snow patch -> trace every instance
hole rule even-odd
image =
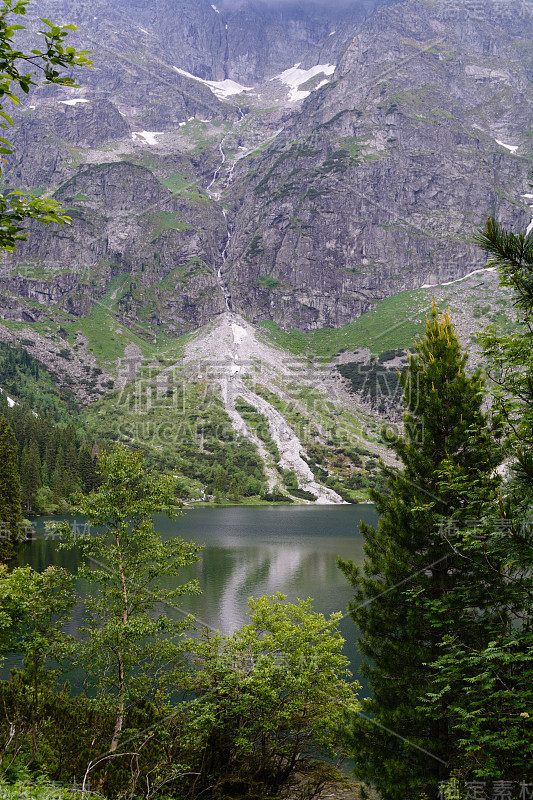
[[[505,144],[505,143],[501,141],[496,139],[496,143],[501,146],[507,149],[512,153],[515,154],[518,148],[518,145],[514,146],[514,145]]]
[[[148,144],[156,147],[158,143],[155,138],[156,136],[163,135],[163,132],[153,132],[144,131],[140,132],[132,132],[131,136],[133,141],[143,141]]]
[[[301,91],[297,88],[315,76],[323,73],[327,76],[331,76],[335,70],[335,65],[325,64],[320,64],[307,70],[299,68],[301,62],[270,79],[271,81],[278,80],[290,88],[289,96],[289,100],[293,102],[304,99],[310,95],[311,91]],[[318,86],[323,86],[326,81],[322,81]],[[315,90],[320,87],[316,86]]]
[[[245,328],[233,322],[231,325],[233,335],[234,343],[238,345],[242,344],[244,340],[248,335],[248,334]]]
[[[334,35],[336,32],[335,30],[333,31],[328,35],[330,36]]]
[[[441,286],[448,286],[460,282],[473,275],[481,273],[492,272],[496,271],[496,267],[492,267],[488,268],[483,268],[475,270],[460,278],[452,281],[435,284],[425,284],[420,287],[422,289],[433,288]]]
[[[143,28],[139,26],[139,29],[144,33],[148,35],[150,35],[148,31]]]
[[[533,215],[531,221],[526,230],[526,235],[529,235],[533,230]],[[522,194],[524,195],[520,195],[528,200],[533,200],[533,194]],[[529,203],[530,208],[533,213],[533,204]]]
[[[231,96],[239,94],[247,91],[251,91],[253,87],[246,87],[232,80],[228,79],[221,81],[210,81],[202,79],[173,65],[173,69],[180,74],[184,76],[197,81],[209,87],[210,89],[217,98],[223,100]]]
[[[216,6],[212,4],[211,3],[211,7],[216,13],[220,14],[220,12]]]
[[[89,100],[81,98],[77,98],[75,99],[59,101],[60,103],[71,106],[74,106],[79,103],[89,103]]]
[[[13,399],[6,395],[8,407],[12,408],[13,406],[18,405]],[[4,393],[4,389],[0,388],[0,392]]]

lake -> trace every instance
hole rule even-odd
[[[336,611],[346,612],[347,605],[352,596],[352,588],[336,565],[337,556],[353,560],[357,565],[363,562],[363,539],[358,527],[360,520],[376,525],[377,517],[373,505],[342,505],[338,506],[273,506],[197,507],[186,509],[179,519],[172,521],[159,514],[154,522],[163,539],[176,536],[205,545],[198,563],[182,571],[183,579],[198,578],[203,595],[183,598],[182,609],[193,614],[201,621],[227,634],[247,622],[247,602],[249,597],[282,592],[289,600],[313,598],[314,609],[327,615]],[[63,566],[76,573],[78,554],[74,551],[59,550],[57,541],[44,536],[45,518],[33,519],[37,539],[23,548],[18,561],[41,571],[51,564]],[[359,673],[360,656],[356,644],[356,627],[348,616],[340,624],[345,641],[345,653],[350,659],[355,677],[361,680]],[[73,633],[81,619],[82,607],[76,607],[69,628]],[[6,677],[6,671],[17,661],[14,657],[2,670],[2,677]],[[82,593],[87,589],[78,580],[78,589]]]

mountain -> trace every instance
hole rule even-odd
[[[340,3],[180,0],[44,0],[33,6],[24,43],[38,42],[39,16],[79,26],[71,43],[93,51],[94,69],[77,73],[79,88],[44,86],[23,97],[15,118],[15,152],[3,172],[3,192],[15,187],[34,194],[50,193],[67,208],[73,223],[61,228],[32,225],[27,242],[0,262],[1,340],[26,347],[85,403],[131,384],[140,369],[159,375],[184,357],[189,335],[207,337],[217,359],[215,328],[225,342],[235,325],[246,331],[247,340],[280,348],[303,376],[310,364],[319,395],[304,386],[300,389],[325,409],[330,389],[320,376],[325,371],[337,386],[355,389],[354,412],[367,461],[382,447],[376,410],[395,420],[398,398],[378,399],[364,382],[383,367],[387,376],[405,363],[405,350],[423,322],[425,306],[434,292],[444,301],[452,292],[467,342],[478,321],[509,315],[509,302],[490,275],[479,276],[485,258],[472,244],[472,234],[491,214],[508,227],[527,229],[531,216],[528,179],[533,151],[533,19],[524,3],[485,0],[480,4],[366,0]],[[219,376],[207,381],[224,398],[218,410],[259,447],[248,405],[265,418],[279,451],[281,416],[293,432],[300,413],[311,422],[313,409],[304,412],[297,391],[271,379],[254,400],[249,383],[255,373],[251,366],[229,406]],[[354,475],[354,462],[343,461],[349,433],[322,420],[312,437],[298,437],[305,456],[331,484]],[[294,471],[312,494],[311,477],[295,456],[277,471],[263,451],[268,485]],[[119,435],[117,429],[91,420],[95,435]],[[345,393],[326,414],[346,413]],[[469,276],[456,293],[446,285]],[[330,449],[314,462],[314,445]],[[201,453],[203,438],[198,434],[193,443]]]
[[[526,227],[531,216],[526,199],[531,151],[532,110],[531,91],[532,21],[517,8],[489,3],[482,19],[446,13],[446,8],[417,0],[380,7],[358,4],[327,12],[321,5],[245,3],[226,11],[201,0],[132,3],[92,1],[85,3],[41,3],[43,11],[78,23],[77,41],[95,49],[95,71],[80,74],[80,91],[45,87],[32,95],[18,120],[17,153],[6,173],[6,187],[17,185],[29,191],[50,191],[73,212],[70,230],[35,229],[16,257],[3,259],[1,288],[13,297],[41,301],[48,283],[51,300],[75,314],[83,314],[117,274],[129,274],[135,284],[122,305],[125,324],[137,324],[143,315],[173,334],[194,329],[225,309],[231,295],[231,308],[251,320],[272,319],[280,325],[308,330],[346,325],[389,294],[463,276],[483,265],[483,256],[471,243],[472,232],[492,213],[504,223]]]

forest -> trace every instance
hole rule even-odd
[[[163,541],[154,527],[154,514],[179,515],[183,485],[179,476],[157,474],[134,448],[96,448],[69,422],[69,395],[60,398],[51,378],[24,350],[1,346],[0,449],[0,658],[18,652],[23,661],[0,686],[0,798],[100,800],[309,800],[327,796],[348,782],[338,766],[347,758],[361,798],[392,800],[526,800],[533,797],[533,570],[532,530],[533,446],[533,234],[514,234],[491,219],[476,240],[513,295],[516,331],[504,334],[493,325],[478,334],[485,370],[471,369],[449,312],[439,313],[435,301],[427,317],[425,334],[415,340],[406,370],[397,377],[403,390],[404,421],[400,432],[383,431],[396,466],[380,464],[381,480],[370,493],[381,518],[376,528],[364,525],[365,559],[362,567],[340,555],[338,566],[354,589],[350,612],[372,695],[362,700],[342,650],[340,612],[328,618],[314,611],[310,600],[291,603],[281,594],[249,599],[249,622],[226,637],[180,612],[182,598],[200,593],[196,580],[181,582],[181,570],[200,559],[201,546],[175,538]],[[40,572],[14,564],[27,512],[69,510],[88,521],[83,537],[65,520],[48,523],[61,548],[79,548],[83,557],[77,576],[55,565]],[[23,221],[68,222],[53,200],[4,195],[0,196],[0,247],[11,251],[25,235]],[[250,468],[239,442],[231,441],[203,462],[215,492],[255,492],[262,476]],[[7,13],[24,14],[27,0],[5,0],[0,11],[1,98],[15,98],[12,84],[25,93],[34,81],[15,66],[23,54],[12,47],[17,26],[6,23]],[[63,46],[68,30],[41,20],[48,29],[43,50],[32,50],[50,84],[74,85],[60,70],[89,64],[84,54]],[[254,407],[241,405],[269,448],[273,446]],[[76,596],[75,576],[91,587],[83,598]],[[68,679],[75,670],[84,689],[75,694]],[[83,602],[83,623],[76,631],[72,614]],[[16,386],[20,404],[9,404],[9,390]],[[2,138],[1,154],[12,153],[10,142]],[[285,485],[294,489],[294,475],[287,471]]]
[[[0,583],[1,647],[4,654],[17,650],[24,654],[24,666],[0,684],[3,787],[49,786],[48,781],[106,798],[311,798],[344,779],[335,766],[348,755],[363,793],[376,790],[381,798],[525,798],[531,796],[530,755],[533,743],[532,673],[531,490],[533,472],[531,342],[533,241],[490,222],[477,241],[500,271],[501,282],[514,290],[518,331],[505,335],[490,327],[479,334],[487,370],[470,370],[448,311],[440,315],[434,302],[423,337],[416,339],[407,370],[401,374],[405,410],[403,434],[388,437],[399,467],[381,466],[384,488],[371,493],[381,518],[377,529],[365,526],[365,566],[339,559],[339,566],[355,589],[350,612],[357,627],[372,698],[360,701],[343,654],[337,614],[328,619],[314,612],[308,602],[288,603],[282,595],[250,600],[250,622],[229,636],[196,627],[188,616],[177,622],[163,612],[163,606],[178,607],[180,597],[200,590],[195,581],[164,589],[161,582],[198,558],[199,546],[178,539],[162,542],[153,527],[154,512],[178,513],[180,501],[174,476],[158,476],[144,468],[142,455],[121,445],[94,455],[95,482],[74,497],[72,510],[88,519],[92,534],[79,539],[65,522],[54,524],[64,547],[80,546],[85,558],[79,574],[94,587],[85,601],[87,623],[75,636],[64,631],[74,600],[71,575],[53,566],[41,573],[3,566]],[[10,426],[3,417],[0,432],[2,514],[14,541],[21,521],[21,486],[16,469],[19,449]],[[74,667],[84,674],[85,692],[72,696],[65,676]],[[58,433],[55,472],[59,452],[71,453]],[[36,423],[35,445],[45,442]]]

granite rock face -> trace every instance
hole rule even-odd
[[[86,166],[54,194],[72,217],[72,223],[58,231],[35,224],[27,242],[22,243],[16,255],[3,258],[0,288],[47,305],[60,301],[64,308],[74,314],[85,314],[89,305],[103,295],[111,278],[118,275],[130,274],[133,282],[137,284],[124,313],[126,320],[134,317],[138,306],[151,305],[155,321],[170,307],[175,330],[196,328],[225,307],[213,270],[207,267],[218,255],[218,242],[225,230],[223,214],[210,213],[207,218],[203,206],[194,207],[176,197],[145,168],[125,163]]]
[[[95,70],[79,73],[80,88],[42,87],[23,100],[13,138],[17,149],[3,173],[4,187],[51,193],[67,208],[73,223],[60,228],[34,225],[17,254],[4,256],[0,264],[0,287],[6,319],[39,319],[57,309],[76,317],[85,316],[119,275],[123,283],[116,314],[129,327],[156,325],[173,334],[192,330],[229,308],[255,322],[264,319],[305,330],[345,325],[390,294],[456,279],[483,266],[484,257],[472,244],[472,234],[491,214],[513,229],[526,229],[532,215],[527,200],[533,125],[533,20],[524,3],[486,2],[478,17],[462,2],[439,4],[430,0],[349,3],[333,10],[323,4],[217,3],[200,0],[43,0],[38,12],[60,23],[76,22],[73,45],[93,50]],[[236,81],[251,90],[236,94],[240,89],[223,81]]]
[[[492,214],[505,224],[524,231],[532,215],[520,195],[527,192],[533,109],[528,59],[532,53],[530,18],[520,23],[512,16],[497,20],[443,20],[427,2],[408,2],[379,11],[354,38],[337,67],[333,82],[307,99],[300,114],[294,114],[276,141],[246,173],[239,165],[235,181],[242,191],[235,209],[235,230],[231,253],[231,289],[235,307],[254,320],[269,317],[286,327],[310,328],[345,325],[384,296],[428,284],[451,281],[483,266],[485,257],[471,242],[473,232]]]

